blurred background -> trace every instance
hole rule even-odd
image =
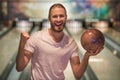
[[[48,19],[48,11],[50,6],[55,3],[61,3],[66,7],[67,11],[68,19],[66,24],[65,33],[70,36],[74,38],[79,48],[79,53],[81,61],[85,51],[82,47],[80,42],[80,38],[82,34],[86,29],[95,28],[100,30],[104,35],[105,39],[105,43],[103,51],[99,54],[91,57],[89,63],[88,67],[81,80],[120,80],[120,0],[0,0],[0,80],[29,80],[30,72],[30,62],[28,65],[25,69],[25,70],[21,72],[17,72],[15,68],[16,64],[15,63],[16,56],[17,54],[20,37],[20,33],[24,31],[28,32],[30,34],[36,31],[49,28],[50,26]],[[65,80],[75,80],[75,79],[72,72],[70,64],[69,63],[64,73],[65,75]]]

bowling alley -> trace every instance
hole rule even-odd
[[[82,76],[79,80],[120,80],[120,0],[0,0],[0,80],[45,80],[47,79],[41,79],[37,78],[35,79],[31,79],[31,72],[32,76],[36,75],[38,76],[40,75],[34,72],[34,74],[32,73],[33,72],[31,68],[34,68],[32,64],[30,63],[33,63],[44,72],[44,69],[53,69],[50,71],[54,71],[57,69],[59,68],[63,70],[64,78],[63,80],[76,80],[72,66],[71,61],[71,57],[74,55],[70,55],[70,59],[69,59],[67,64],[65,65],[61,63],[52,63],[53,62],[57,61],[57,57],[57,52],[61,53],[60,58],[62,55],[65,59],[61,58],[64,63],[66,63],[66,55],[68,54],[62,54],[65,52],[59,51],[63,48],[68,46],[63,45],[68,44],[70,44],[66,42],[68,41],[62,42],[63,39],[59,42],[52,44],[54,42],[52,38],[48,39],[45,44],[41,42],[45,40],[46,37],[47,40],[48,35],[44,36],[41,32],[38,39],[41,39],[41,41],[35,40],[37,38],[34,38],[34,36],[38,36],[35,32],[40,32],[51,29],[55,25],[55,29],[61,29],[60,25],[63,25],[63,31],[65,35],[74,40],[77,46],[78,52],[78,56],[80,60],[81,66],[82,64],[82,60],[84,60],[84,55],[89,55],[89,58],[87,66],[85,71]],[[33,62],[36,60],[41,60],[44,58],[48,58],[46,57],[51,55],[47,53],[45,57],[43,54],[45,54],[41,49],[41,53],[41,57],[36,57],[34,53],[32,53],[32,51],[37,52],[38,48],[32,49],[40,44],[41,43],[42,43],[42,44],[38,47],[44,48],[46,53],[47,52],[51,49],[48,45],[47,47],[45,46],[49,44],[53,46],[55,45],[58,48],[54,50],[50,50],[52,51],[59,50],[55,52],[51,56],[56,58],[54,61],[49,59],[49,58],[39,62],[45,63],[45,64],[41,64],[45,66],[45,67],[39,66],[38,67],[39,64]],[[53,13],[48,11],[53,4],[57,4],[57,3],[61,4],[65,7],[66,11],[66,14],[65,16],[60,14],[59,21],[53,21],[55,20],[57,16],[56,15],[50,16],[49,13],[52,15],[53,14],[59,14],[60,11]],[[23,52],[26,51],[26,52],[27,53],[22,55],[27,57],[30,60],[22,71],[17,71],[16,66],[18,56],[17,58],[19,52]],[[26,42],[24,38],[23,43],[24,41],[26,45],[23,46],[27,47],[31,49],[31,51],[27,52],[24,47],[22,51],[20,51],[20,46],[22,37],[22,33],[27,33],[24,37],[26,36]],[[50,64],[45,65],[50,62],[55,65],[56,69],[55,68],[51,68]],[[53,74],[52,72],[48,72],[52,75],[60,75],[61,78],[61,74],[57,73]],[[48,78],[47,80],[60,80],[62,79],[50,79]],[[66,66],[65,70],[63,67],[59,67],[59,65]],[[66,15],[66,22],[65,20],[61,21]],[[69,52],[69,54],[73,52],[72,48]],[[59,43],[62,43],[61,47],[58,46]],[[35,41],[37,45],[31,42]],[[42,74],[46,74],[47,77],[48,76],[47,72]],[[23,58],[27,61],[26,57]],[[53,6],[53,12],[55,8]],[[85,53],[89,51],[89,54]],[[28,42],[31,43],[27,45]],[[30,46],[34,47],[33,48],[29,47]],[[24,63],[25,61],[24,61],[20,63]],[[48,36],[51,36],[52,32],[51,34]],[[32,37],[30,36],[35,35]],[[99,49],[100,51],[97,50]],[[35,59],[32,58],[37,58]]]

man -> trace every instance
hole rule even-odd
[[[88,51],[85,54],[81,63],[78,55],[78,49],[77,45],[73,39],[64,34],[63,29],[64,29],[67,18],[67,14],[66,10],[63,5],[59,4],[55,4],[53,5],[52,5],[49,11],[49,19],[51,26],[51,28],[49,29],[36,32],[29,37],[30,36],[26,33],[25,32],[21,33],[21,37],[18,54],[16,60],[16,67],[17,71],[22,71],[26,66],[30,60],[31,58],[31,80],[64,80],[65,78],[63,72],[65,69],[67,65],[69,60],[70,60],[71,66],[76,79],[80,79],[83,74],[85,71],[88,64],[89,58],[92,51]],[[99,53],[102,49],[103,48],[98,48],[95,53]]]

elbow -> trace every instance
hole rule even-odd
[[[16,68],[17,72],[21,72],[23,70]]]
[[[76,80],[80,80],[83,75],[84,74],[79,74],[81,73],[77,74],[79,73],[75,74],[75,76]]]
[[[81,78],[81,76],[75,76],[76,80],[80,80]]]
[[[16,67],[17,72],[19,72],[23,71],[24,68],[17,66]]]
[[[22,60],[21,62],[17,61],[16,62],[16,71],[19,72],[23,71],[26,65],[22,63],[21,64]]]

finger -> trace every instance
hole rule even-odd
[[[102,51],[104,47],[98,47],[98,48],[95,53],[96,53],[96,54],[101,52]]]
[[[88,54],[92,56],[94,56],[98,54],[102,51],[104,47],[98,47],[97,50],[94,51],[92,50],[87,51]]]
[[[94,50],[90,50],[86,52],[88,53],[86,54],[90,54],[88,55],[92,56],[96,54],[92,51]]]

